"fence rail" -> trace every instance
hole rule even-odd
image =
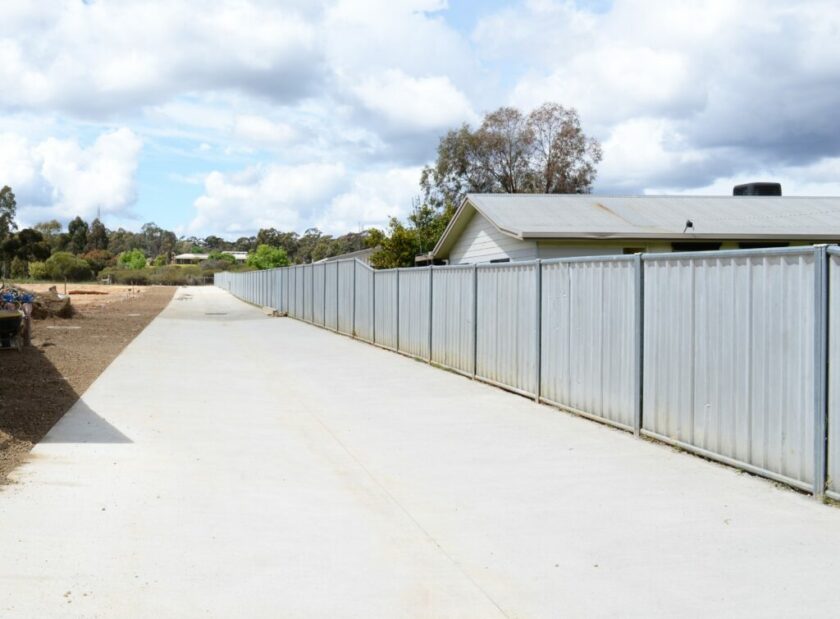
[[[284,314],[426,361],[570,411],[782,482],[817,495],[840,499],[840,247],[813,247],[560,259],[530,262],[377,270],[351,260],[237,274],[217,273],[215,284],[247,302],[270,306]]]

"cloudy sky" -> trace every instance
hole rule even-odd
[[[475,123],[485,112],[509,103],[527,111],[548,100],[578,108],[586,132],[601,140],[605,151],[595,189],[597,193],[729,193],[734,182],[779,179],[788,195],[840,195],[840,9],[835,1],[739,1],[607,0],[580,1],[353,0],[321,3],[315,0],[34,0],[3,3],[0,42],[0,182],[11,185],[18,196],[20,222],[30,224],[49,218],[94,217],[100,209],[107,226],[136,228],[150,220],[183,234],[241,236],[269,226],[301,232],[312,225],[332,234],[385,223],[390,215],[404,216],[418,192],[419,169],[433,158],[438,136],[463,122]]]

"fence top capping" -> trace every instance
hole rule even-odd
[[[569,264],[584,263],[602,263],[606,262],[627,263],[633,263],[636,259],[636,254],[627,254],[625,255],[582,256],[560,258],[544,259],[540,262],[545,265],[571,263]]]
[[[476,267],[480,269],[493,268],[535,267],[543,263],[543,261],[536,259],[537,260],[520,261],[502,262],[492,263],[494,262],[476,263]]]
[[[840,255],[840,246],[836,245],[831,245],[827,247],[827,253],[830,255]]]
[[[463,263],[465,264],[449,265],[434,265],[434,270],[438,271],[453,270],[472,270],[476,266],[472,263]]]
[[[804,246],[771,248],[719,250],[688,252],[676,252],[648,253],[642,254],[642,259],[647,262],[652,261],[695,259],[736,258],[745,258],[767,256],[790,255],[813,255],[818,246]]]
[[[432,269],[429,265],[424,267],[400,267],[393,269],[388,269],[386,270],[393,271],[417,272],[426,272]]]

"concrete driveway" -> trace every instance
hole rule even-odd
[[[117,359],[34,451],[30,462],[16,472],[17,483],[0,491],[0,617],[520,617],[829,616],[837,613],[840,572],[840,511],[766,481],[634,437],[421,363],[290,319],[271,318],[215,288],[181,289],[167,309]]]

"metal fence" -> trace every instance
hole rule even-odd
[[[828,403],[827,468],[827,495],[836,500],[840,500],[840,249],[831,246],[828,250],[829,275],[828,328],[829,333],[827,354],[828,358],[828,389],[827,393]]]
[[[815,247],[561,259],[518,263],[377,270],[352,260],[241,274],[218,273],[216,285],[249,302],[269,305],[286,314],[436,364],[596,420],[665,442],[822,496],[840,499],[840,248]]]
[[[475,286],[477,275],[477,267],[465,266],[432,269],[432,332],[431,337],[432,347],[431,356],[432,362],[443,367],[471,376],[475,375],[476,294]]]
[[[483,264],[477,268],[476,296],[477,300],[476,341],[476,377],[492,384],[509,388],[524,395],[538,398],[539,382],[539,345],[540,341],[539,324],[539,289],[540,267],[538,263],[515,263],[511,264]]]
[[[641,266],[639,257],[623,256],[562,261],[556,260],[543,262],[541,288],[541,349],[540,394],[542,401],[629,430],[637,430],[640,407],[639,393],[641,376],[638,355],[640,348],[640,304]]]
[[[813,488],[815,476],[815,421],[818,405],[815,360],[825,333],[816,329],[819,254],[810,249],[781,249],[750,254],[743,252],[718,252],[713,255],[645,255],[644,328],[644,434],[759,473],[804,489]]]

